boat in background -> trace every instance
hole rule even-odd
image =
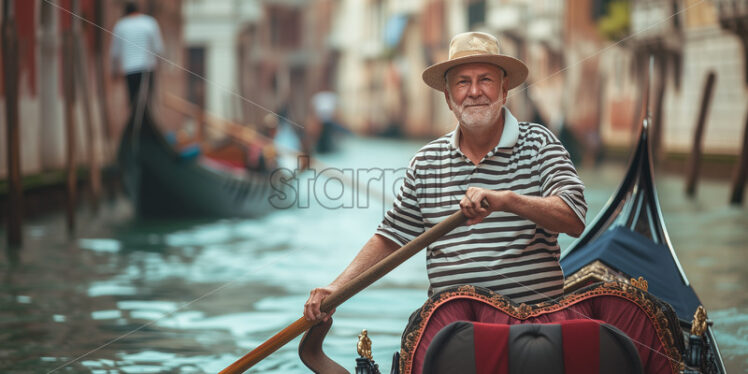
[[[213,150],[213,156],[204,154],[197,144],[176,150],[175,143],[162,134],[148,110],[143,110],[141,116],[134,114],[130,119],[120,141],[118,156],[124,186],[140,217],[255,217],[263,215],[274,209],[270,199],[274,193],[283,193],[283,189],[273,189],[271,185],[272,160],[261,151],[257,152],[240,147],[238,158],[236,147],[227,146]],[[250,156],[255,162],[248,168],[245,156]],[[246,155],[247,150],[255,156]]]

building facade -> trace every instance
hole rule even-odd
[[[366,1],[340,0],[340,18],[335,20],[333,37],[341,53],[337,87],[342,97],[342,114],[352,128],[365,133],[388,133],[393,126],[406,135],[434,137],[454,129],[455,122],[444,101],[443,95],[427,88],[419,76],[429,64],[446,59],[451,35],[470,30],[488,32],[498,36],[505,52],[523,59],[531,69],[527,82],[510,93],[508,107],[522,120],[542,122],[557,131],[565,127],[588,154],[594,154],[604,147],[627,149],[637,134],[641,116],[648,56],[653,55],[655,60],[651,109],[656,123],[655,138],[664,153],[688,153],[691,147],[706,76],[711,70],[717,74],[717,80],[707,122],[704,151],[709,154],[737,155],[740,151],[746,113],[745,58],[742,38],[725,27],[727,14],[740,14],[744,1],[626,0],[531,1],[527,0],[414,0],[404,1],[370,0]]]

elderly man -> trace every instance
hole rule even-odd
[[[587,207],[583,193],[584,187],[563,147],[550,131],[540,125],[520,122],[504,107],[508,91],[524,82],[529,71],[521,61],[500,53],[498,40],[489,34],[470,32],[457,35],[451,41],[448,61],[433,65],[424,71],[423,78],[427,85],[444,93],[447,104],[459,122],[456,129],[419,150],[411,161],[402,187],[392,209],[387,212],[375,235],[368,241],[351,263],[329,286],[312,290],[303,313],[309,321],[328,317],[320,311],[320,302],[329,294],[380,260],[459,209],[469,218],[467,226],[459,227],[427,247],[427,268],[431,294],[447,287],[468,284],[485,287],[508,297],[518,303],[535,303],[563,295],[563,273],[558,261],[560,252],[556,237],[562,232],[575,236],[582,234]]]

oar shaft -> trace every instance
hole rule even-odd
[[[229,366],[222,370],[219,374],[233,374],[242,373],[256,364],[278,349],[292,340],[296,337],[316,324],[316,321],[307,321],[303,316],[282,330],[253,350]]]
[[[320,308],[324,313],[334,309],[354,295],[370,285],[415,254],[445,234],[466,222],[466,218],[461,211],[457,211],[441,222],[417,237],[376,264],[366,271],[360,274],[344,286],[327,296],[323,301]],[[311,322],[302,317],[223,370],[218,374],[237,374],[242,373],[299,335],[313,326],[317,322]]]
[[[446,219],[420,235],[376,264],[353,279],[343,287],[326,297],[321,304],[320,309],[323,312],[329,312],[388,273],[424,248],[429,245],[442,236],[465,223],[466,219],[461,211],[457,211]]]

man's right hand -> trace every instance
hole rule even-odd
[[[331,294],[345,285],[361,273],[370,268],[400,247],[395,242],[380,235],[375,234],[364,246],[351,263],[330,285],[312,290],[308,299],[304,306],[304,316],[306,320],[318,322],[324,320],[326,322],[335,311],[334,309],[325,314],[321,312],[320,307],[323,300]]]
[[[309,321],[319,321],[324,319],[326,321],[335,311],[334,309],[328,313],[322,313],[320,309],[321,303],[324,299],[336,290],[336,287],[330,286],[320,288],[315,288],[310,292],[310,296],[304,306],[304,317]]]

